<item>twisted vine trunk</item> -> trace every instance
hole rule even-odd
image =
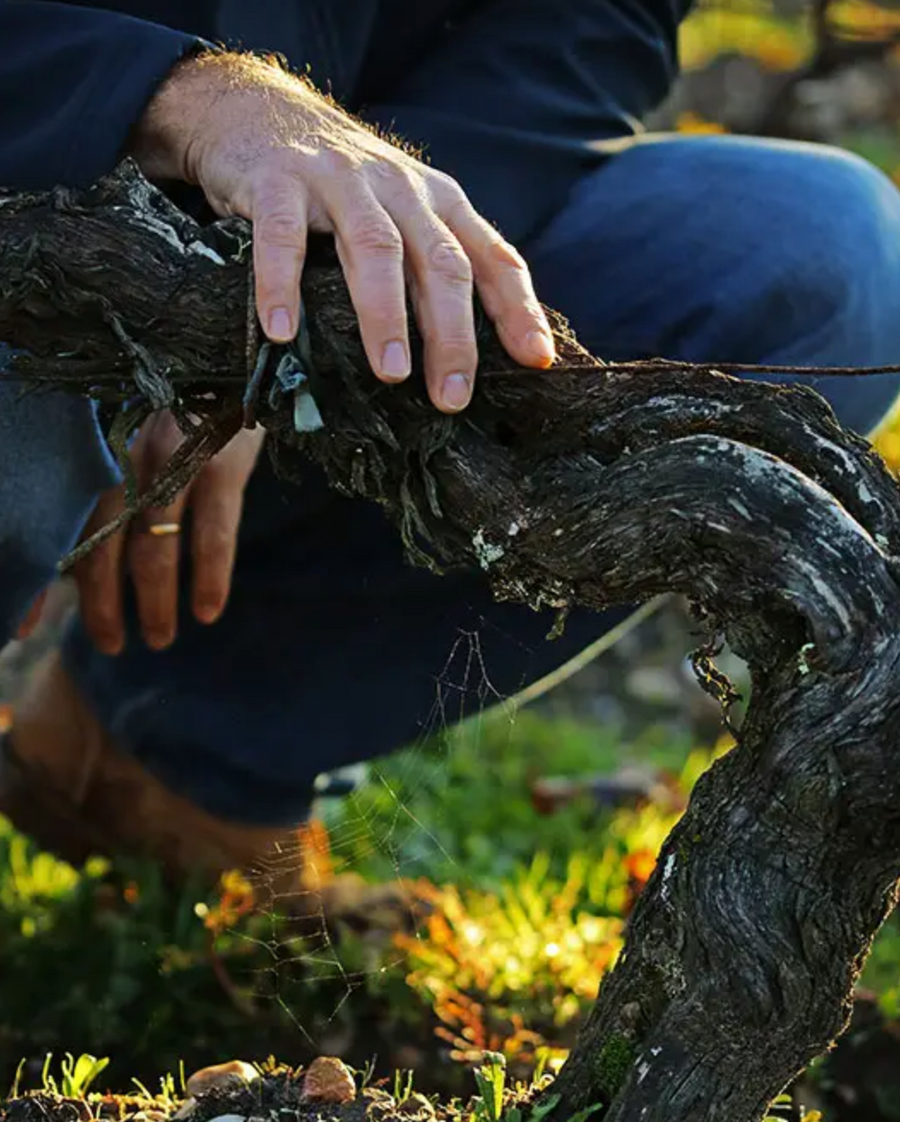
[[[247,353],[248,245],[247,229],[235,220],[200,230],[127,166],[89,192],[0,196],[0,338],[30,350],[16,361],[13,376],[62,384],[115,400],[133,396],[135,384],[155,403],[210,416],[203,439],[213,448],[239,423],[248,368],[256,366],[253,397],[280,469],[300,477],[308,457],[323,465],[336,488],[381,502],[397,523],[413,558],[436,566],[481,565],[498,596],[556,609],[640,601],[671,588],[692,597],[714,636],[722,633],[751,666],[754,692],[738,745],[701,780],[630,921],[625,951],[606,982],[575,1050],[551,1090],[561,1096],[557,1117],[602,1101],[608,1122],[757,1122],[776,1093],[843,1030],[853,985],[872,938],[893,904],[900,870],[900,524],[897,485],[862,440],[840,429],[826,403],[810,390],[776,388],[664,362],[608,368],[584,352],[555,317],[562,367],[546,374],[524,373],[505,357],[486,322],[481,322],[481,373],[474,402],[462,417],[439,416],[427,402],[419,379],[387,389],[369,374],[346,291],[330,247],[314,245],[303,283],[309,335],[304,372],[325,426],[319,431],[297,433],[292,385],[274,374],[281,354]]]

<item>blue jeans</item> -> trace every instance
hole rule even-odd
[[[130,642],[117,659],[97,654],[77,624],[64,642],[68,669],[110,733],[168,785],[222,817],[258,824],[288,824],[302,817],[317,773],[406,744],[517,689],[567,659],[610,627],[623,613],[574,613],[561,640],[544,641],[552,620],[515,605],[493,603],[478,572],[438,578],[405,565],[397,536],[376,507],[332,494],[312,466],[301,488],[281,485],[263,462],[249,485],[232,600],[221,622],[208,629],[183,616],[177,643],[166,653],[150,653],[138,640],[131,606]],[[569,316],[581,339],[599,355],[620,359],[656,355],[692,360],[835,365],[900,363],[900,195],[885,177],[860,160],[823,148],[716,137],[646,137],[625,143],[574,189],[565,209],[525,247],[540,297]],[[95,492],[114,479],[89,408],[81,401],[51,397],[18,400],[12,387],[0,385],[0,621],[7,632],[78,532]],[[806,378],[830,399],[844,424],[866,433],[884,416],[900,389],[897,378]]]

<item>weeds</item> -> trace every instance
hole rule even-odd
[[[793,1101],[791,1096],[787,1094],[783,1094],[778,1096],[773,1104],[773,1108],[777,1109],[780,1107],[792,1113],[793,1109]],[[815,1110],[803,1113],[800,1122],[823,1122],[823,1117],[821,1112]],[[784,1122],[784,1116],[767,1115],[763,1122]]]
[[[47,1053],[42,1070],[41,1079],[42,1088],[45,1092],[67,1098],[86,1098],[90,1088],[96,1079],[110,1064],[109,1058],[97,1058],[88,1054],[81,1054],[76,1061],[71,1053],[66,1053],[60,1062],[61,1077],[59,1083],[51,1072],[52,1053]]]
[[[478,1095],[472,1098],[471,1122],[540,1122],[558,1106],[560,1099],[559,1095],[551,1095],[524,1109],[518,1104],[506,1106],[506,1058],[502,1053],[485,1052],[481,1063],[474,1071]],[[597,1103],[577,1112],[570,1116],[568,1122],[585,1122],[588,1118],[602,1109],[602,1104]],[[519,1089],[531,1093],[542,1088],[542,1079],[533,1078],[529,1087],[519,1084]]]
[[[493,1052],[484,1052],[481,1065],[474,1072],[479,1097],[474,1100],[474,1115],[476,1122],[500,1122],[503,1116],[504,1094],[506,1079],[506,1060],[504,1054]]]
[[[396,1070],[393,1077],[393,1098],[398,1105],[401,1105],[408,1101],[413,1093],[414,1081],[414,1071],[410,1070],[406,1071]]]

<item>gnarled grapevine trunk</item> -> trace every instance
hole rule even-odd
[[[239,221],[200,230],[127,166],[89,192],[0,196],[0,338],[29,350],[15,362],[13,376],[62,384],[117,401],[133,396],[136,384],[152,403],[212,418],[193,445],[201,457],[233,432],[249,403],[270,429],[273,454],[282,470],[300,475],[306,457],[322,463],[335,487],[382,503],[396,521],[413,557],[439,567],[480,564],[498,596],[559,610],[643,600],[669,588],[685,593],[752,666],[753,694],[738,746],[702,779],[631,919],[626,947],[553,1091],[561,1095],[558,1117],[600,1101],[610,1122],[754,1122],[789,1079],[834,1039],[846,1022],[854,979],[876,930],[892,905],[900,871],[900,524],[897,485],[862,440],[841,430],[827,405],[813,392],[742,382],[708,370],[663,363],[607,367],[582,351],[556,317],[561,368],[544,374],[522,371],[504,356],[487,322],[481,322],[482,369],[473,405],[460,417],[440,416],[426,401],[420,378],[388,389],[369,374],[341,273],[328,246],[314,246],[303,282],[309,344],[283,363],[247,338],[249,236]],[[294,385],[301,366],[324,426],[297,433]]]

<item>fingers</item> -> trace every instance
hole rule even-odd
[[[497,329],[501,341],[511,357],[524,365],[545,368],[550,366],[555,358],[555,345],[548,322],[534,291],[529,270],[523,258],[494,228],[479,215],[461,192],[447,212],[446,220],[472,264],[476,283],[485,310]]]
[[[438,408],[447,412],[456,412],[466,407],[471,397],[478,357],[476,344],[473,302],[473,268],[460,243],[433,211],[423,206],[396,216],[407,250],[411,293],[424,346],[425,377],[431,399]]]
[[[263,440],[263,429],[240,431],[223,451],[203,471],[194,485],[191,495],[192,537],[191,543],[193,568],[192,585],[192,611],[198,621],[209,625],[219,618],[226,605],[231,587],[245,488],[257,460]]]
[[[398,173],[377,184],[384,203],[368,185],[348,180],[333,197],[330,214],[336,232],[338,252],[359,321],[364,347],[374,372],[384,381],[401,381],[411,371],[405,282],[408,276],[424,345],[425,373],[431,399],[438,408],[453,413],[465,407],[470,400],[477,359],[472,298],[474,272],[458,240],[440,220],[413,178]]]
[[[386,146],[381,158],[349,158],[338,146],[313,168],[290,154],[269,165],[254,183],[248,209],[253,222],[257,309],[264,329],[271,340],[285,343],[295,336],[299,320],[300,279],[306,249],[307,227],[332,231],[357,316],[364,348],[374,373],[385,382],[403,381],[411,370],[405,285],[408,280],[424,344],[425,373],[430,397],[439,409],[456,413],[470,401],[477,363],[473,295],[475,285],[506,349],[518,363],[547,368],[555,359],[553,336],[536,295],[524,259],[474,209],[459,186],[447,176],[420,165]]]
[[[404,278],[408,281],[424,346],[425,375],[430,397],[438,408],[453,413],[466,407],[471,397],[478,357],[474,324],[473,287],[476,283],[486,311],[496,326],[502,343],[516,362],[542,368],[550,366],[556,357],[553,336],[532,285],[530,273],[521,255],[478,215],[462,191],[449,177],[429,171],[427,180],[397,170],[376,182],[370,193],[359,190],[338,196],[331,216],[340,236],[339,248],[370,362],[378,375],[389,380],[377,361],[389,339],[399,355],[400,331],[406,344]],[[402,374],[408,373],[408,348]]]
[[[254,235],[253,249],[257,311],[264,330],[273,342],[289,342],[296,334],[299,321],[300,281],[307,240],[307,202],[295,179],[282,179],[273,185],[261,187],[255,197],[252,212]]]
[[[220,616],[228,597],[233,571],[244,492],[264,441],[263,429],[241,430],[229,444],[201,470],[195,481],[169,505],[143,511],[131,527],[107,539],[76,565],[75,575],[80,591],[82,615],[87,632],[101,652],[115,656],[125,647],[123,584],[126,566],[133,584],[141,636],[151,649],[164,650],[177,636],[179,600],[179,573],[182,550],[182,526],[191,505],[192,609],[199,622],[212,623]],[[148,420],[129,450],[139,490],[147,490],[184,438],[171,413],[160,413]],[[124,487],[117,487],[101,496],[84,532],[88,536],[121,514],[125,507]]]
[[[181,546],[181,532],[160,532],[182,525],[187,499],[187,492],[182,492],[169,506],[146,509],[137,519],[128,536],[127,563],[134,588],[142,638],[151,649],[163,650],[173,642],[177,633],[178,603],[178,577]],[[160,472],[183,439],[177,424],[170,413],[160,413],[151,418],[140,432],[131,451],[139,487],[142,492]]]
[[[133,532],[129,548],[129,565],[135,589],[142,634],[149,647],[161,651],[173,642],[177,636],[180,559],[182,555],[181,533],[160,532],[182,527],[190,505],[192,574],[191,609],[199,623],[214,623],[224,610],[231,587],[245,489],[257,461],[264,439],[263,429],[241,430],[218,455],[205,465],[189,489],[181,493],[170,506],[147,510],[141,526]],[[181,441],[181,434],[170,415],[162,414],[154,431],[149,432],[140,462],[141,486],[147,486]]]
[[[121,530],[99,545],[77,563],[73,573],[79,592],[80,614],[86,631],[98,650],[110,656],[118,655],[124,647],[125,639],[122,586],[123,576],[123,554],[127,531]],[[103,493],[89,519],[82,536],[89,537],[119,515],[125,508],[124,488],[120,486]]]
[[[370,365],[377,376],[388,383],[404,380],[411,372],[404,270],[404,244],[396,223],[365,184],[350,180],[335,193],[329,213],[336,235],[336,247],[359,323],[361,336]]]
[[[153,650],[164,650],[173,643],[177,635],[178,613],[179,572],[181,555],[181,528],[187,500],[183,491],[170,506],[149,509],[141,514],[131,532],[128,545],[128,566],[134,588],[141,633],[145,643]]]

